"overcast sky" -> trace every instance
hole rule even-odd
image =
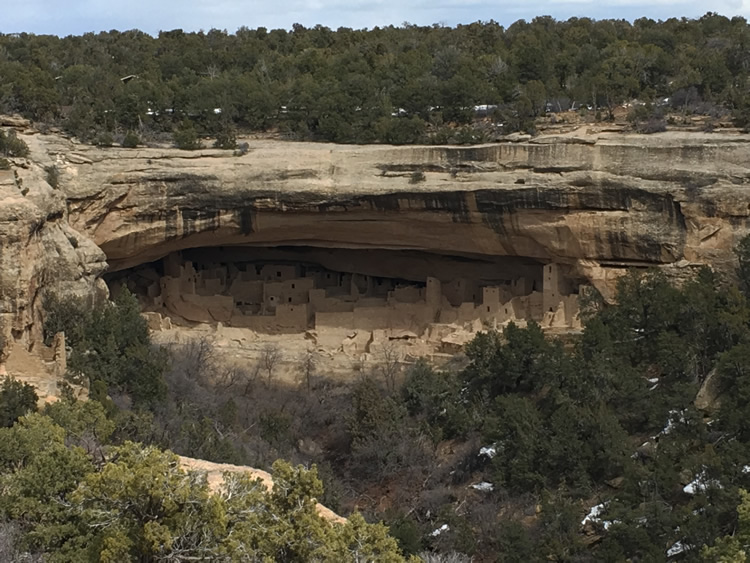
[[[445,25],[494,20],[506,26],[521,18],[529,20],[538,15],[550,15],[559,20],[581,15],[596,18],[624,18],[630,20],[645,16],[655,19],[674,17],[698,17],[710,10],[728,16],[741,15],[750,19],[750,0],[460,0],[125,0],[0,0],[0,33],[23,32],[64,35],[115,29],[124,30],[136,28],[154,35],[160,31],[181,28],[187,31],[216,28],[233,32],[240,26],[290,29],[293,23],[300,23],[308,27],[321,24],[334,29],[338,27],[366,28],[407,22],[422,25],[437,23]]]

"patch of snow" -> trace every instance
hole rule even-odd
[[[490,445],[492,446],[488,446],[482,447],[479,451],[478,456],[486,456],[491,459],[495,457],[497,454],[496,445]]]
[[[689,549],[682,541],[678,541],[668,549],[666,553],[667,557],[674,557],[683,553]]]
[[[450,530],[449,526],[447,524],[443,524],[441,527],[435,530],[431,533],[431,536],[436,537],[440,535],[441,533],[446,532]]]
[[[486,482],[482,482],[475,484],[471,485],[471,488],[478,490],[482,492],[491,492],[494,490],[494,486],[492,483]]]
[[[699,474],[689,483],[683,487],[683,492],[689,495],[694,495],[704,491],[711,487],[718,488],[722,488],[721,484],[717,481],[712,479],[708,479],[706,473],[705,468],[703,468]]]
[[[659,378],[650,378],[646,380],[652,384],[658,383],[659,382]]]
[[[660,436],[665,435],[671,433],[677,423],[686,423],[684,416],[685,411],[670,410],[669,412],[667,421],[665,426],[661,432],[655,436],[652,437],[652,439],[656,439]]]
[[[606,510],[608,503],[606,502],[593,506],[587,515],[581,522],[581,526],[584,526],[589,523],[596,524],[601,524],[606,531],[614,524],[620,523],[620,520],[602,520],[601,517]]]
[[[750,465],[745,465],[742,469],[742,474],[746,474],[750,473]]]
[[[606,503],[602,503],[592,507],[586,517],[582,520],[581,525],[585,525],[589,522],[599,522],[600,520],[599,516],[605,511],[606,507]]]

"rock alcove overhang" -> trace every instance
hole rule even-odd
[[[423,284],[431,277],[447,282],[459,279],[466,279],[484,285],[507,284],[521,277],[534,281],[541,286],[541,272],[543,264],[534,258],[480,255],[474,254],[450,255],[433,253],[416,250],[360,248],[337,248],[297,245],[260,246],[237,245],[224,245],[213,247],[200,247],[183,249],[174,253],[179,263],[192,262],[198,269],[212,264],[237,265],[244,269],[248,264],[263,265],[292,265],[304,268],[321,268],[329,271],[396,280],[405,284]],[[118,283],[141,276],[145,270],[151,270],[163,276],[162,260],[158,260],[111,272],[105,275],[105,281]]]
[[[143,205],[129,208],[126,220],[122,211],[111,213],[95,228],[95,237],[108,257],[111,272],[159,259],[173,252],[193,248],[228,246],[278,247],[309,247],[374,251],[412,251],[429,255],[479,258],[493,262],[499,257],[572,265],[579,260],[660,264],[681,260],[686,228],[679,204],[668,194],[655,194],[635,189],[577,186],[550,187],[528,186],[487,190],[425,192],[409,191],[365,195],[271,190],[225,191],[204,182],[197,184],[184,180],[168,186],[146,185],[138,196]]]
[[[671,264],[683,260],[712,264],[725,261],[747,221],[746,164],[750,148],[747,138],[730,135],[621,135],[580,131],[571,137],[541,137],[530,142],[497,144],[478,147],[361,146],[268,142],[251,143],[251,152],[239,158],[216,151],[193,153],[157,149],[113,152],[75,146],[86,155],[85,164],[72,165],[62,184],[74,228],[89,235],[108,257],[110,272],[133,267],[188,248],[240,245],[409,250],[439,255],[515,256],[587,269],[586,277],[595,278],[599,266]]]

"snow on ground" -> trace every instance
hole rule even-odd
[[[497,455],[496,445],[491,445],[483,447],[479,450],[478,456],[485,456],[491,459]]]
[[[656,439],[660,436],[665,435],[671,433],[677,423],[685,423],[686,421],[684,417],[684,411],[670,410],[668,416],[666,424],[662,431],[658,434],[652,437],[652,439]]]
[[[667,557],[674,557],[683,553],[689,549],[689,547],[685,545],[682,541],[678,541],[669,548],[666,553]]]
[[[694,495],[698,493],[703,492],[709,488],[722,488],[721,484],[716,480],[712,479],[708,479],[705,467],[695,477],[692,481],[683,487],[683,492],[689,495]]]
[[[472,488],[478,490],[482,492],[491,492],[494,490],[494,486],[492,483],[486,482],[479,482],[481,483],[474,484],[470,486]]]
[[[590,523],[593,524],[601,524],[606,531],[612,525],[620,522],[617,520],[603,520],[601,517],[604,513],[608,504],[609,503],[605,502],[592,507],[587,515],[581,522],[581,526],[584,526]]]
[[[450,530],[449,526],[447,524],[443,524],[441,527],[435,530],[431,533],[431,536],[436,537],[443,533],[444,532],[446,532]]]

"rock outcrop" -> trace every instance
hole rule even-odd
[[[750,136],[669,133],[649,136],[612,134],[542,138],[532,141],[472,147],[434,147],[344,146],[258,141],[244,157],[224,151],[131,150],[86,148],[55,138],[40,138],[40,147],[56,158],[62,173],[61,186],[67,195],[72,226],[88,235],[103,249],[115,271],[159,258],[178,249],[236,244],[265,246],[302,245],[331,248],[406,249],[449,255],[515,256],[578,266],[583,277],[600,285],[610,277],[609,269],[632,265],[661,265],[689,261],[725,266],[732,261],[731,249],[738,236],[745,233],[749,211]]]
[[[750,209],[750,136],[735,134],[664,133],[650,136],[579,132],[476,147],[360,146],[253,141],[242,157],[222,150],[128,149],[87,147],[55,135],[22,135],[32,149],[31,162],[2,174],[2,280],[3,316],[10,319],[16,336],[33,325],[35,308],[42,290],[52,283],[67,291],[95,294],[105,255],[111,271],[126,269],[187,248],[237,245],[337,249],[399,250],[454,257],[500,257],[564,265],[579,281],[592,283],[610,297],[615,278],[628,266],[663,266],[707,263],[731,271],[734,243],[747,232]],[[60,190],[53,190],[45,181],[43,166],[57,166]]]
[[[3,353],[0,364],[7,360],[14,347],[27,350],[40,342],[41,330],[40,313],[42,300],[47,290],[62,296],[72,294],[89,299],[107,295],[107,289],[100,277],[107,267],[105,254],[84,234],[78,232],[69,224],[65,195],[48,184],[42,163],[24,159],[14,159],[12,170],[0,170],[0,335]]]
[[[198,459],[183,456],[179,456],[180,464],[184,470],[201,473],[205,473],[208,484],[212,492],[217,492],[221,487],[224,482],[224,475],[227,473],[248,473],[252,479],[259,479],[262,483],[269,491],[273,489],[274,482],[271,474],[265,471],[245,466],[240,466],[229,464],[216,463]],[[316,506],[318,515],[332,524],[342,524],[346,523],[346,519],[340,516],[328,508],[318,502]]]

